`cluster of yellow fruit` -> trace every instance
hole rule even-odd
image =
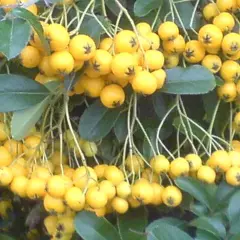
[[[187,154],[184,158],[180,157],[174,159],[171,163],[162,155],[156,157],[152,159],[150,163],[153,170],[156,174],[167,173],[173,179],[182,176],[190,176],[196,178],[205,183],[212,184],[219,177],[224,173],[227,183],[234,186],[240,186],[240,152],[236,150],[231,151],[227,152],[224,150],[218,150],[212,153],[212,154],[206,162],[206,164],[203,164],[201,158],[196,154]]]
[[[160,38],[156,33],[152,32],[151,27],[149,24],[143,22],[136,25],[136,32],[129,30],[122,30],[116,34],[113,38],[105,38],[101,41],[98,49],[92,49],[92,53],[88,57],[88,63],[84,72],[74,87],[74,92],[78,94],[84,93],[91,97],[99,97],[104,105],[109,108],[113,108],[122,104],[125,99],[125,94],[123,88],[127,86],[130,82],[134,91],[146,95],[153,94],[157,89],[161,89],[165,81],[166,75],[165,71],[162,68],[164,64],[164,57],[162,53],[159,49],[160,45]],[[82,43],[85,44],[85,49],[88,45],[93,46],[94,42],[87,36],[82,35],[72,39],[73,43],[77,42],[77,38],[82,39]],[[76,57],[81,55],[75,50]]]
[[[198,34],[198,41],[194,43],[195,47],[191,46],[189,48],[188,55],[193,55],[189,58],[195,58],[198,62],[202,61],[202,64],[215,74],[219,73],[220,76],[224,81],[223,85],[218,88],[218,97],[227,102],[231,102],[235,100],[240,93],[240,66],[238,62],[240,58],[240,36],[238,27],[236,27],[238,23],[235,20],[233,13],[237,11],[240,7],[239,1],[233,0],[225,1],[221,0],[217,0],[216,3],[210,3],[205,6],[203,10],[203,15],[209,23],[201,28]],[[204,55],[206,51],[208,54]]]

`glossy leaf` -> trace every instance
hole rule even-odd
[[[232,234],[236,234],[240,233],[239,224],[240,226],[240,215],[239,215],[233,220],[235,221],[231,221],[230,226],[229,232]]]
[[[162,217],[164,218],[160,218],[150,223],[146,229],[147,232],[151,232],[153,229],[158,228],[158,226],[164,223],[167,224],[172,225],[181,229],[184,229],[186,225],[186,222],[177,218],[169,217]]]
[[[226,237],[226,230],[224,225],[222,221],[218,218],[212,217],[207,217],[203,216],[198,218],[190,222],[190,225],[195,227],[198,229],[204,230],[209,232],[213,234],[217,237],[224,238]]]
[[[144,234],[145,228],[147,224],[147,216],[146,211],[143,206],[142,208],[133,209],[127,212],[126,214],[122,215],[118,215],[117,221],[120,234],[122,240],[144,240],[146,239],[146,235]],[[140,234],[143,233],[142,235]]]
[[[220,205],[220,206],[224,205],[228,203],[230,198],[237,190],[234,186],[231,186],[224,181],[222,181],[218,186],[215,197],[216,201],[218,202],[217,206]]]
[[[44,85],[50,92],[54,93],[61,85],[62,84],[58,81],[51,81],[44,84]]]
[[[114,126],[114,132],[119,142],[122,143],[125,139],[128,133],[127,122],[127,112],[123,112],[125,113],[121,113],[116,122]]]
[[[206,121],[210,122],[212,118],[214,110],[217,104],[218,98],[218,97],[215,91],[211,91],[213,92],[210,92],[202,96],[203,104],[205,111],[206,114],[205,119]]]
[[[214,128],[216,132],[220,134],[223,128],[228,120],[229,116],[229,104],[222,101],[221,101],[220,105],[218,109],[214,124]],[[209,122],[211,121],[215,108],[219,99],[216,93],[216,90],[202,96],[204,108],[206,113],[205,120]]]
[[[240,214],[240,203],[239,205],[240,199],[240,192],[239,190],[230,198],[228,207],[227,212],[227,216],[230,222],[231,223],[235,221],[235,220],[239,218],[238,217]]]
[[[162,0],[147,0],[149,1],[141,0],[136,0],[134,4],[134,12],[135,16],[140,17],[146,16],[148,13],[155,9],[159,8],[162,4]]]
[[[150,240],[192,240],[192,239],[188,234],[181,230],[177,227],[173,225],[166,223],[162,222],[155,226],[157,227],[151,229],[151,231],[147,231],[147,239]]]
[[[163,94],[161,92],[157,92],[152,95],[152,99],[153,107],[156,113],[161,120],[165,115],[167,112],[167,107],[165,101],[163,97]]]
[[[213,234],[204,230],[199,229],[198,228],[196,232],[196,236],[195,240],[219,240],[221,239],[217,237]]]
[[[83,139],[89,140],[92,141],[97,141],[101,139],[107,135],[110,132],[114,125],[120,113],[120,109],[119,108],[113,109],[109,109],[103,106],[101,102],[97,99],[90,107],[86,109],[81,117],[79,125],[79,133]]]
[[[196,202],[197,203],[193,203],[190,205],[190,209],[188,209],[196,215],[199,216],[203,216],[207,214],[208,212],[208,210],[206,206]]]
[[[25,20],[31,25],[38,35],[42,43],[45,48],[45,49],[50,55],[50,47],[46,39],[45,39],[42,26],[38,20],[38,18],[32,13],[26,9],[24,8],[14,8],[11,13],[17,17],[18,17]]]
[[[49,92],[47,88],[41,84],[28,78],[24,76],[16,75],[12,74],[6,75],[8,74],[0,74],[0,101],[1,103],[0,108],[0,112],[4,112],[15,111],[25,109],[39,103],[45,99],[49,94]]]
[[[20,54],[21,50],[26,46],[29,41],[31,32],[31,30],[30,26],[27,21],[18,18],[14,18],[12,19],[7,19],[0,21],[0,33],[1,31],[0,38],[0,52],[1,52],[5,55],[7,59],[11,59],[15,57]]]
[[[116,240],[120,240],[120,237],[117,231],[113,225],[103,217],[97,217],[94,213],[87,211],[84,211],[80,212],[76,215],[74,223],[75,223],[75,228],[77,232],[81,237],[84,240],[107,240],[111,239]]]
[[[191,66],[186,68],[178,67],[173,68],[166,71],[167,75],[167,79],[165,84],[161,91],[166,93],[175,94],[203,94],[207,93],[215,88],[216,84],[214,75],[208,70],[204,67],[200,65],[193,65]]]
[[[103,138],[101,142],[98,146],[98,150],[97,155],[101,157],[102,160],[103,158],[104,163],[110,164],[115,158],[118,153],[117,149],[117,145],[118,143],[116,139],[115,141],[114,135],[110,133],[109,135]]]
[[[50,99],[51,98],[47,97],[41,102],[29,108],[22,110],[14,112],[13,115],[11,125],[11,133],[12,137],[16,140],[20,140],[24,138],[28,133],[30,128],[34,127],[37,122],[40,118],[49,103]]]
[[[193,196],[193,197],[206,206],[210,209],[211,207],[211,200],[205,188],[204,184],[197,180],[193,178],[187,177],[180,177],[175,180],[176,185],[181,189],[186,192]]]

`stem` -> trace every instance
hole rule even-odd
[[[49,13],[45,20],[45,24],[46,23],[50,20],[49,19],[51,20],[52,19],[52,15],[54,10],[56,6],[56,2],[55,5],[54,3],[50,9],[49,8]]]
[[[218,100],[217,104],[214,110],[213,116],[211,121],[210,126],[208,131],[211,136],[212,134],[212,132],[214,124],[217,114],[220,104],[220,100]],[[210,138],[209,141],[208,146],[209,144],[209,152],[211,153],[212,142],[212,138]]]
[[[169,115],[175,108],[177,106],[175,103],[168,111],[163,118],[158,127],[156,135],[156,140],[155,145],[156,143],[157,154],[160,155],[160,152],[158,144],[158,140],[162,141],[159,139],[159,135],[162,127],[165,121]]]
[[[163,4],[161,4],[157,11],[156,15],[153,22],[151,26],[152,30],[153,30],[155,26],[158,19],[159,19],[159,15],[161,11],[162,5]]]
[[[177,137],[176,135],[177,143],[177,149],[178,157],[180,157],[180,140],[179,142],[180,138],[179,140],[180,130],[181,124],[179,124],[177,131]]]
[[[173,7],[174,4],[173,1],[169,1],[171,13],[172,17],[172,21],[175,22],[175,19]]]
[[[182,113],[180,106],[179,102],[180,104],[180,97],[178,94],[176,99],[177,103],[177,106],[180,118],[181,123],[184,129],[184,131],[188,140],[192,147],[194,153],[197,154],[197,151],[194,145],[193,141],[189,136],[188,131],[182,117],[183,114],[183,116],[187,116],[186,114]]]
[[[231,144],[230,144],[226,141],[220,137],[217,136],[212,134],[212,138],[214,139],[214,138],[219,140],[220,141],[228,147],[231,147]]]
[[[65,107],[66,117],[68,125],[69,128],[72,134],[73,138],[78,150],[82,160],[84,166],[87,166],[86,160],[84,155],[80,147],[76,137],[73,129],[71,123],[69,115],[69,111],[68,106],[69,97],[66,95]]]
[[[153,152],[154,156],[156,156],[156,152],[149,137],[146,132],[143,126],[138,117],[136,117],[136,120],[140,127],[143,133],[147,140],[149,145],[150,145],[151,149]]]
[[[92,4],[91,13],[92,15],[101,27],[110,38],[112,38],[112,36],[102,23],[97,17],[94,12],[94,7],[95,1],[93,5]]]
[[[126,154],[127,145],[129,136],[127,136],[124,143],[123,151],[122,160],[123,170],[125,177],[125,178],[129,184],[129,181],[127,175],[125,166]]]
[[[132,151],[133,147],[132,146],[132,127],[134,124],[133,120],[132,119],[132,124],[130,123],[131,121],[131,111],[133,99],[133,94],[130,100],[127,119],[128,134],[129,148],[129,153],[131,157],[133,153]]]
[[[193,23],[197,8],[199,4],[200,0],[197,0],[195,5],[194,8],[192,16],[191,15],[190,26],[191,29],[197,36],[198,34],[193,27],[192,28]]]
[[[88,4],[84,11],[83,10],[82,15],[78,23],[76,28],[68,34],[71,36],[74,35],[77,33],[78,33],[79,30],[86,14],[89,9],[91,6],[95,1],[96,0],[91,0]],[[77,12],[78,10],[78,8],[76,4],[74,4],[74,7]]]
[[[158,141],[164,149],[173,160],[174,158],[174,156],[169,150],[159,137],[158,135],[156,138],[156,141]],[[160,156],[160,151],[159,154]]]
[[[185,27],[179,14],[174,2],[172,1],[174,0],[171,0],[171,3],[175,11],[179,21],[184,32],[188,40],[189,42],[190,40],[190,36],[189,38],[188,32],[187,32]]]
[[[101,0],[102,10],[103,15],[106,19],[107,17],[106,7],[105,4],[105,0]]]
[[[67,28],[68,24],[68,19],[67,15],[66,6],[67,5],[63,4],[63,8],[64,20],[65,28]]]
[[[193,133],[193,137],[199,142],[199,145],[201,145],[205,152],[205,154],[206,152],[209,157],[210,155],[210,151],[209,153],[206,147],[205,147],[203,142],[194,134]]]
[[[187,115],[183,102],[181,98],[181,96],[179,96],[179,100],[182,108],[183,109],[183,113],[186,115]],[[187,123],[190,133],[190,137],[192,142],[192,138],[193,132],[191,126],[188,120],[187,119]]]
[[[123,12],[121,9],[120,11],[117,18],[114,31],[114,37],[117,33],[119,24],[122,16]]]
[[[187,141],[187,138],[185,138],[179,146],[179,148],[180,150]],[[178,148],[174,150],[172,154],[174,155],[178,152]]]
[[[196,123],[191,119],[189,118],[185,115],[181,113],[182,114],[184,118],[188,118],[190,122],[198,128],[203,132],[210,138],[212,138],[212,137],[206,130]],[[216,149],[215,143],[217,145],[222,149],[223,149],[221,145],[216,141],[215,141],[213,138],[212,143]]]

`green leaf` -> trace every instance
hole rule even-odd
[[[167,79],[165,84],[161,91],[166,93],[175,94],[180,94],[184,95],[185,94],[189,95],[194,94],[203,94],[207,93],[215,88],[216,84],[214,75],[207,69],[204,67],[200,65],[192,65],[192,66],[185,68],[180,67],[176,67],[172,69],[166,70],[167,75]]]
[[[58,88],[62,85],[61,84],[59,81],[51,81],[44,84],[44,85],[49,91],[54,93],[57,89]]]
[[[218,186],[215,199],[218,204],[218,205],[222,205],[228,203],[229,201],[229,199],[236,191],[237,190],[236,187],[228,185],[225,181],[222,181]]]
[[[154,229],[160,227],[158,226],[164,223],[167,224],[172,225],[183,230],[185,228],[186,224],[186,222],[177,218],[169,217],[165,217],[158,219],[149,224],[147,228],[146,229],[147,232],[151,232]]]
[[[203,216],[198,218],[190,222],[190,225],[195,227],[198,229],[204,230],[209,232],[213,234],[217,237],[225,238],[226,236],[226,230],[224,225],[220,219],[219,218],[211,217],[207,217]]]
[[[108,221],[105,218],[101,217],[101,218],[96,216],[95,213],[84,211],[82,211],[77,214],[75,218],[75,228],[77,232],[81,237],[84,240],[111,240],[109,239],[116,240],[120,240],[120,237],[117,231],[113,225]]]
[[[1,31],[0,38],[0,52],[1,52],[5,55],[7,59],[11,59],[17,56],[21,51],[27,44],[29,42],[31,31],[30,25],[24,20],[17,18],[13,18],[15,19],[8,19],[1,21],[0,22],[0,33]]]
[[[204,108],[206,113],[205,120],[209,122],[212,120],[212,117],[216,106],[219,99],[215,90],[211,92],[202,96]],[[220,134],[225,124],[228,120],[229,116],[229,104],[222,101],[221,101],[215,120],[214,124],[214,128],[216,132]]]
[[[236,234],[240,233],[239,224],[240,226],[240,215],[239,215],[234,219],[235,220],[230,223],[230,227],[229,232],[232,234]]]
[[[229,240],[239,240],[240,238],[240,233],[239,233],[235,235],[230,237]]]
[[[79,133],[82,138],[91,141],[97,141],[101,139],[107,135],[110,132],[114,125],[120,113],[120,109],[116,108],[117,109],[109,109],[103,106],[101,102],[97,99],[90,107],[86,109],[81,117],[79,125]]]
[[[106,32],[104,30],[95,18],[91,17],[92,18],[84,18],[87,20],[84,20],[83,24],[82,24],[80,29],[80,33],[85,34],[89,36],[94,40],[96,44],[98,44],[100,40],[100,36]],[[108,28],[109,22],[102,16],[96,15],[98,19],[102,24],[105,28]]]
[[[196,203],[192,203],[190,206],[190,209],[188,209],[196,215],[199,216],[203,216],[207,214],[208,212],[208,210],[206,206],[201,204],[197,202]]]
[[[50,97],[46,97],[43,101],[29,108],[22,110],[14,112],[13,115],[11,125],[11,133],[12,137],[16,140],[20,140],[24,138],[28,133],[30,128],[34,127],[37,122],[38,121],[45,110],[50,101]]]
[[[46,51],[50,54],[50,47],[46,39],[45,39],[43,30],[42,26],[38,20],[38,18],[32,13],[31,12],[24,8],[14,8],[11,12],[14,16],[18,17],[27,21],[34,29],[38,35]]]
[[[117,140],[115,140],[114,136],[110,132],[110,134],[103,138],[101,142],[98,146],[98,150],[97,155],[101,157],[102,160],[103,158],[104,163],[108,164],[112,162],[115,158],[118,152],[117,149],[117,144],[118,144]]]
[[[162,5],[163,1],[161,0],[151,0],[145,1],[147,0],[136,0],[134,4],[134,12],[135,16],[140,17],[146,16],[149,13],[153,10],[158,8]]]
[[[193,178],[189,177],[180,177],[175,180],[176,185],[181,189],[186,192],[193,196],[193,197],[206,206],[210,209],[211,207],[211,200],[205,188],[205,185],[199,181]]]
[[[169,224],[167,223],[162,222],[157,225],[156,228],[152,228],[151,231],[147,231],[147,239],[150,240],[192,240],[192,239],[188,234],[181,230],[177,227]]]
[[[204,107],[206,115],[205,118],[206,121],[210,122],[212,118],[214,110],[219,99],[215,91],[212,91],[202,96],[203,102]]]
[[[160,120],[161,119],[165,116],[166,112],[167,114],[167,109],[165,101],[163,97],[163,94],[161,92],[157,92],[152,95],[152,99],[153,107],[156,113]]]
[[[146,235],[144,234],[145,228],[147,224],[147,216],[146,211],[143,206],[141,208],[129,210],[126,214],[122,215],[118,215],[117,221],[120,234],[122,240],[144,240],[146,239]],[[143,235],[139,234],[143,232]]]
[[[216,85],[218,86],[222,86],[224,84],[224,80],[218,76],[215,76]]]
[[[107,7],[109,8],[111,12],[115,14],[117,17],[120,11],[120,9],[119,6],[114,2],[116,1],[110,0],[106,0],[105,2]],[[125,0],[120,0],[119,2],[125,7],[127,6],[127,1]]]
[[[0,232],[0,240],[14,240],[16,239],[5,234],[1,234]]]
[[[120,144],[121,143],[125,141],[123,140],[125,140],[128,133],[127,122],[127,112],[122,112],[124,113],[121,113],[116,122],[114,126],[114,132]]]
[[[50,94],[47,88],[41,84],[37,82],[23,76],[11,74],[0,74],[0,101],[1,103],[0,108],[0,112],[7,112],[20,110],[25,109],[39,103],[43,100]]]
[[[240,199],[240,192],[239,190],[230,198],[228,207],[227,212],[227,216],[230,222],[231,223],[232,223],[237,219],[240,214],[240,203],[239,205]]]
[[[196,236],[195,240],[219,240],[221,239],[217,237],[213,234],[209,232],[199,229],[198,228],[196,232]]]

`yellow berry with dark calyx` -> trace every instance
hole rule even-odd
[[[182,201],[182,194],[180,190],[177,187],[173,186],[167,186],[162,192],[162,200],[165,205],[169,207],[175,207],[179,206]]]

